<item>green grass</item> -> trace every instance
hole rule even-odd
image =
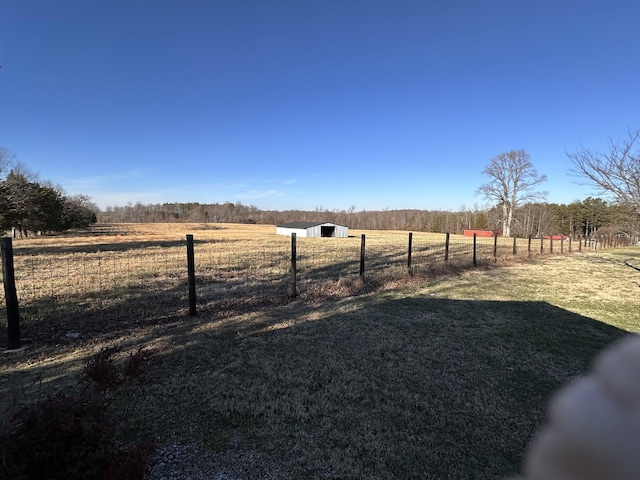
[[[148,429],[161,438],[171,437],[184,442],[199,440],[213,449],[226,449],[241,438],[241,447],[259,451],[289,465],[295,478],[497,478],[516,472],[527,441],[543,420],[544,404],[550,393],[565,380],[583,372],[598,349],[620,335],[621,331],[540,302],[474,301],[392,296],[343,301],[317,310],[297,304],[274,312],[254,326],[231,335],[200,327],[182,339],[189,339],[184,348],[171,348],[164,354],[156,376],[141,392],[144,400],[137,414],[136,428]],[[291,323],[283,328],[264,328],[287,318]]]
[[[104,344],[117,345],[127,352],[143,344],[159,349],[147,382],[139,391],[126,422],[128,435],[152,435],[160,442],[196,443],[213,451],[253,452],[281,465],[291,479],[495,479],[517,474],[528,441],[544,420],[546,400],[562,383],[586,372],[594,356],[605,346],[626,333],[640,331],[638,272],[624,265],[625,259],[640,265],[640,256],[636,247],[588,254],[551,257],[510,267],[464,271],[406,288],[318,302],[303,298],[285,305],[227,317],[213,314],[194,318],[167,318],[139,328],[133,322],[128,332],[113,332],[89,345],[68,345],[25,353],[3,364],[2,374],[25,381],[39,374],[44,386],[64,383],[77,372],[77,366]]]
[[[170,437],[186,442],[196,439],[216,450],[236,448],[258,451],[288,465],[294,478],[502,478],[518,471],[525,446],[544,418],[544,407],[549,395],[565,381],[585,372],[596,353],[629,330],[637,331],[636,273],[621,263],[635,250],[587,256],[567,256],[509,268],[469,272],[401,292],[387,292],[339,300],[316,306],[303,302],[222,322],[199,322],[170,338],[157,376],[143,391],[145,420],[138,416],[137,428],[147,429],[162,438]],[[593,295],[598,294],[606,306],[595,309]],[[575,292],[588,292],[587,300],[575,300]],[[535,288],[534,300],[526,299]]]

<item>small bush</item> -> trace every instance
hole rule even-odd
[[[154,354],[152,350],[145,349],[141,347],[135,353],[131,355],[125,365],[123,370],[124,378],[141,382],[146,380],[145,374],[148,368],[150,362]]]
[[[81,379],[88,385],[92,386],[99,391],[115,390],[121,385],[123,380],[120,369],[116,366],[112,358],[114,350],[102,350],[95,358],[88,362],[83,371]]]
[[[66,480],[85,479],[108,480],[142,480],[148,471],[154,447],[151,442],[138,442],[126,447],[121,446],[117,440],[117,424],[116,417],[104,392],[108,390],[114,391],[128,381],[142,379],[152,355],[150,351],[139,349],[120,369],[113,361],[113,351],[103,351],[86,365],[81,379],[93,388],[80,389],[76,395],[59,394],[20,410],[11,417],[4,431],[0,433],[0,479],[25,480]]]
[[[113,356],[118,352],[113,349],[105,349],[98,353],[87,365],[83,371],[81,379],[87,386],[91,387],[100,392],[112,391],[117,389],[126,383],[138,382],[142,382],[146,379],[145,375],[154,352],[150,350],[140,347],[135,353],[131,354],[123,366],[119,367],[114,363]]]

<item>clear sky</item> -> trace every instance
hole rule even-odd
[[[569,203],[595,193],[568,175],[570,165],[566,155],[582,146],[605,149],[609,141],[640,127],[640,3],[636,0],[485,0],[173,0],[108,0],[0,0],[0,145],[11,149],[26,167],[72,194],[87,193],[101,208],[133,202],[240,202],[264,209],[382,209],[386,208],[453,209],[485,204],[474,192],[484,181],[482,169],[497,153],[524,148],[541,174],[547,174],[548,202]]]

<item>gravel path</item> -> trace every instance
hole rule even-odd
[[[280,480],[292,478],[286,465],[277,463],[256,452],[236,450],[232,450],[221,453],[206,452],[194,445],[170,444],[158,448],[155,457],[155,463],[146,480]]]

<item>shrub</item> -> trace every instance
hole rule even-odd
[[[20,410],[11,417],[4,431],[0,433],[0,479],[25,480],[70,480],[81,479],[114,480],[142,480],[150,467],[150,459],[155,447],[151,442],[138,442],[126,447],[121,446],[117,440],[117,420],[111,404],[104,392],[108,390],[114,391],[128,381],[141,381],[153,353],[139,348],[120,369],[113,361],[113,351],[103,351],[86,365],[81,379],[93,388],[80,389],[76,395],[58,394]]]

